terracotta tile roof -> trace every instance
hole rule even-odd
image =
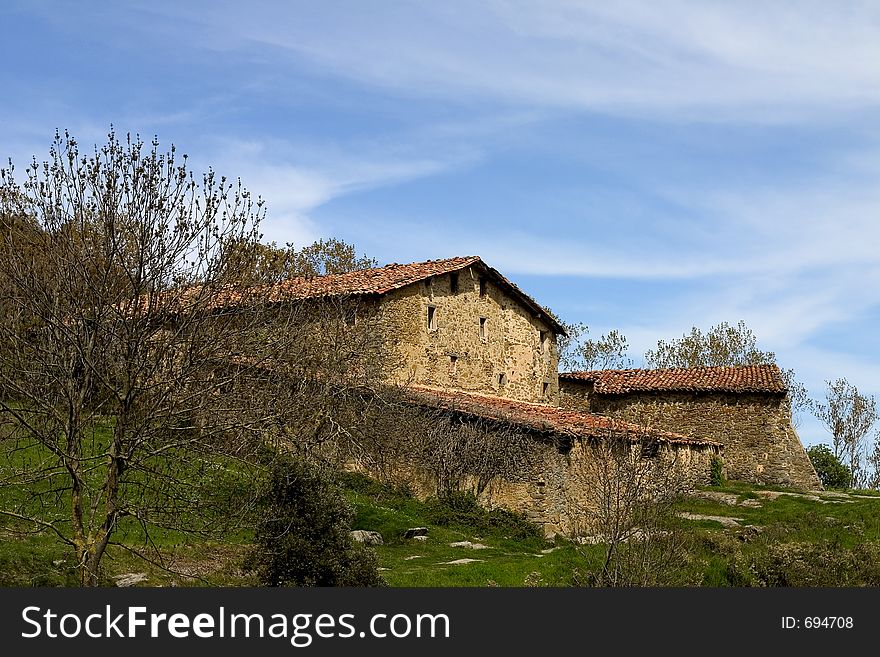
[[[439,276],[460,270],[471,265],[476,265],[489,273],[491,277],[537,316],[542,318],[555,332],[565,334],[563,327],[538,303],[496,270],[485,264],[478,255],[403,264],[393,263],[383,267],[323,276],[292,278],[272,286],[270,297],[277,300],[285,298],[311,298],[333,296],[374,294],[381,295],[434,276]]]
[[[160,308],[170,314],[188,311],[204,301],[207,308],[235,307],[247,301],[252,304],[281,302],[287,299],[303,299],[355,295],[382,295],[429,278],[454,272],[475,264],[512,296],[517,299],[558,334],[566,334],[564,329],[554,317],[533,299],[495,269],[485,264],[478,255],[404,264],[393,263],[383,267],[329,275],[291,278],[274,284],[249,287],[231,285],[219,290],[207,290],[204,294],[201,285],[140,300],[138,310],[154,312]],[[124,311],[130,314],[135,309],[129,308]]]
[[[774,364],[760,365],[728,366],[664,369],[601,370],[560,373],[560,380],[592,382],[596,393],[614,395],[636,392],[652,392],[675,391],[748,393],[752,392],[782,394],[788,392],[778,367]]]
[[[275,286],[279,293],[297,298],[359,294],[383,294],[423,280],[432,276],[437,276],[460,270],[480,260],[478,256],[468,256],[406,264],[393,263],[383,267],[321,276],[292,278],[284,281]]]
[[[498,397],[472,393],[459,392],[419,385],[409,385],[403,392],[422,403],[452,410],[483,419],[509,421],[532,430],[583,438],[607,438],[610,434],[619,438],[626,437],[634,443],[648,438],[670,443],[710,446],[718,446],[718,442],[655,429],[649,429],[636,424],[604,416],[560,408],[555,406],[516,401]]]

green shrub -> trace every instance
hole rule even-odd
[[[875,543],[865,542],[850,548],[842,546],[838,542],[826,540],[814,543],[767,543],[748,553],[736,555],[728,564],[727,579],[730,585],[737,586],[782,587],[849,587],[864,586],[875,587],[880,585],[880,547]]]
[[[428,499],[425,503],[428,521],[433,524],[442,526],[461,525],[475,526],[483,524],[485,510],[479,504],[475,496],[469,493],[450,493],[439,497]]]
[[[713,455],[710,460],[710,486],[720,486],[724,485],[723,466],[723,461],[719,456]]]
[[[394,485],[377,481],[359,472],[341,472],[338,477],[341,486],[345,489],[370,498],[376,501],[398,503],[404,502],[413,498],[412,490],[406,484]]]
[[[438,498],[432,498],[426,501],[425,505],[428,521],[433,524],[443,526],[466,526],[475,531],[519,540],[543,538],[543,530],[537,525],[521,514],[498,508],[488,510],[481,506],[472,493],[451,493]]]
[[[255,548],[248,559],[247,568],[255,573],[262,584],[268,586],[378,586],[384,583],[379,575],[375,554],[370,550],[353,543],[349,533],[354,515],[332,473],[291,457],[281,457],[273,464],[268,483],[260,499],[262,515],[255,530]]]
[[[818,476],[824,487],[829,488],[850,488],[852,478],[850,469],[842,463],[826,445],[820,444],[807,448],[807,453]]]

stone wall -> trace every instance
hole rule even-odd
[[[457,290],[453,292],[449,273],[384,294],[379,302],[386,325],[387,334],[395,344],[402,364],[390,377],[399,384],[408,382],[451,389],[488,394],[524,401],[557,405],[558,401],[557,353],[554,333],[526,307],[495,284],[479,267],[468,267],[457,272]],[[432,316],[432,326],[428,325],[429,308]]]
[[[634,458],[610,457],[609,445],[600,441],[578,439],[563,449],[545,442],[543,462],[529,480],[511,481],[507,479],[495,479],[481,496],[481,503],[490,508],[497,506],[521,512],[543,528],[546,534],[578,535],[595,533],[595,510],[601,499],[602,491],[611,489],[624,496],[626,492],[602,479],[619,475],[622,481],[638,480],[641,490],[637,493],[648,496],[662,490],[684,490],[709,483],[710,459],[721,451],[717,446],[664,444],[653,457],[638,457],[639,445],[619,445],[618,449],[633,450]],[[643,469],[648,473],[639,477],[615,473],[619,467]]]
[[[774,394],[706,392],[672,392],[619,395],[596,395],[588,382],[563,381],[560,402],[563,407],[617,417],[646,426],[717,441],[724,445],[724,466],[726,476],[732,479],[811,490],[821,489],[821,484],[794,428],[783,396]]]
[[[639,478],[639,486],[646,495],[674,486],[679,490],[709,483],[710,458],[722,452],[720,446],[682,443],[658,443],[656,452],[643,456],[640,443],[631,444],[628,436],[579,438],[531,429],[502,420],[496,422],[478,419],[472,420],[485,440],[499,440],[499,434],[514,431],[527,440],[533,451],[525,458],[518,460],[519,467],[491,480],[482,491],[478,491],[473,477],[464,477],[460,489],[479,493],[479,502],[489,508],[499,507],[522,513],[542,527],[547,535],[592,533],[598,491],[614,477],[621,462],[632,468],[644,468],[647,475]],[[373,476],[388,483],[405,484],[421,498],[438,495],[437,481],[412,453],[395,453],[401,442],[419,442],[419,434],[424,434],[426,443],[437,438],[429,435],[438,418],[437,409],[399,408],[394,414],[373,410],[369,427],[377,435],[360,440],[362,445],[373,445],[365,452],[361,449],[355,466]],[[404,441],[398,439],[403,431]]]

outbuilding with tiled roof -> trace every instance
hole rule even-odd
[[[479,493],[480,501],[489,506],[500,506],[520,512],[544,528],[546,534],[579,533],[591,527],[592,515],[613,477],[622,476],[622,486],[636,486],[639,494],[647,494],[655,484],[665,491],[682,490],[707,483],[712,460],[723,453],[723,446],[714,441],[648,427],[616,418],[561,408],[554,405],[533,403],[421,385],[409,385],[400,390],[408,405],[424,413],[416,424],[430,431],[440,417],[450,416],[456,421],[450,426],[467,425],[472,430],[471,445],[479,440],[473,436],[481,436],[486,447],[508,440],[527,439],[529,457],[521,455],[511,475],[493,477]],[[424,495],[436,494],[431,481],[424,490],[419,487],[420,477],[409,482]]]
[[[725,469],[728,477],[757,483],[783,485],[804,489],[820,489],[821,485],[792,423],[787,387],[779,367],[773,363],[752,365],[661,369],[635,369],[568,372],[560,374],[560,404],[565,408],[610,416],[694,437],[714,440],[724,444]]]

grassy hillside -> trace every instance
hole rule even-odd
[[[848,494],[832,492],[809,494],[732,482],[726,486],[705,489],[679,503],[668,529],[681,539],[683,549],[673,566],[677,583],[698,586],[880,586],[880,497],[875,493]],[[375,547],[385,580],[392,586],[568,586],[590,580],[584,576],[600,567],[604,545],[544,539],[535,528],[518,516],[499,510],[487,512],[461,499],[453,503],[421,502],[403,492],[381,486],[360,476],[348,475],[343,480],[347,495],[357,512],[354,528],[381,532],[385,545]],[[256,584],[242,569],[250,538],[246,530],[217,543],[169,531],[153,535],[164,556],[160,563],[145,563],[123,547],[112,547],[105,561],[104,584],[113,585],[121,575],[136,573],[146,577],[138,586],[183,586],[204,585],[239,586]],[[77,582],[69,550],[50,535],[21,535],[22,525],[0,524],[0,586],[73,585]],[[405,529],[427,527],[425,540],[403,538]],[[119,540],[129,548],[144,549],[123,529]]]
[[[684,545],[674,579],[683,584],[699,586],[750,586],[759,585],[804,586],[880,585],[880,497],[875,493],[848,494],[833,492],[805,494],[778,488],[732,482],[722,487],[706,488],[679,503],[670,526]],[[357,528],[380,530],[387,543],[377,549],[385,579],[394,586],[568,586],[602,564],[604,545],[514,536],[508,526],[450,520],[434,504],[425,505],[402,496],[379,491],[351,490],[351,497],[358,510]],[[420,542],[399,538],[403,527],[428,526],[428,541]],[[483,549],[450,546],[462,540],[489,546]],[[463,559],[476,560],[468,563],[449,563]]]

